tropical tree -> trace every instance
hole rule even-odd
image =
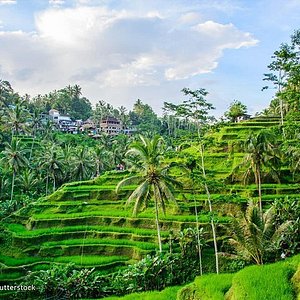
[[[29,112],[28,111],[25,106],[25,101],[21,99],[17,98],[15,105],[12,106],[7,109],[6,120],[8,126],[11,131],[12,139],[15,134],[20,134],[20,132],[26,132],[28,128],[27,129],[27,124],[26,122],[30,116]]]
[[[219,263],[217,242],[215,221],[214,218],[214,214],[212,206],[211,196],[208,184],[204,158],[204,150],[205,152],[203,136],[207,127],[207,123],[214,118],[209,115],[210,110],[214,109],[213,105],[204,98],[208,95],[208,92],[203,88],[193,91],[185,87],[182,91],[184,95],[190,97],[186,100],[179,106],[182,116],[183,116],[191,120],[195,125],[197,130],[197,134],[199,142],[199,146],[198,150],[200,155],[199,168],[200,169],[202,185],[203,185],[207,196],[207,202],[209,207],[210,215],[210,220],[213,238],[215,254],[216,272],[218,275],[219,271]]]
[[[248,181],[252,174],[254,175],[254,179],[257,186],[260,211],[262,212],[262,188],[261,190],[263,169],[266,169],[268,174],[270,174],[275,180],[279,181],[278,170],[280,163],[280,156],[279,149],[277,148],[275,135],[269,131],[263,130],[257,134],[253,134],[249,135],[244,144],[244,151],[246,155],[243,160],[243,161],[236,169],[247,166],[244,175],[244,181]]]
[[[80,147],[75,151],[72,163],[73,171],[74,178],[81,181],[90,177],[94,168],[94,164],[92,160],[92,158],[88,150],[88,148],[84,147]]]
[[[106,149],[103,145],[97,145],[97,147],[95,147],[93,153],[92,153],[94,160],[96,164],[96,176],[99,176],[103,170],[104,170],[111,167],[112,166],[111,159],[111,153],[108,151]]]
[[[0,107],[8,107],[11,101],[11,98],[13,94],[13,90],[9,82],[4,80],[1,80],[0,78]]]
[[[25,155],[27,151],[22,145],[21,146],[20,140],[13,139],[9,145],[9,143],[5,143],[5,150],[3,151],[3,155],[4,155],[3,159],[9,166],[12,170],[12,178],[11,191],[11,195],[10,199],[12,202],[13,196],[15,183],[15,179],[16,175],[20,170],[22,168],[28,165],[28,162]]]
[[[133,216],[137,215],[141,209],[148,207],[150,200],[154,200],[155,214],[155,219],[157,230],[159,248],[159,252],[162,252],[162,246],[159,221],[159,207],[161,208],[163,213],[166,214],[166,205],[171,201],[176,204],[176,200],[174,196],[174,186],[179,185],[179,182],[174,179],[169,175],[170,165],[163,166],[164,143],[163,138],[157,135],[152,139],[150,139],[140,136],[140,141],[134,142],[131,146],[126,155],[135,155],[140,158],[141,174],[131,176],[122,180],[116,187],[116,193],[124,186],[136,181],[139,185],[131,194],[127,201],[127,205],[134,201]]]
[[[241,218],[233,218],[230,228],[228,230],[230,237],[229,241],[235,248],[238,254],[242,256],[245,259],[253,262],[259,265],[263,264],[267,260],[279,249],[279,244],[281,240],[281,236],[286,232],[289,226],[289,221],[284,222],[278,227],[275,226],[275,220],[276,216],[274,207],[269,208],[263,215],[260,211],[260,208],[252,202],[249,202],[246,212]]]
[[[277,96],[279,99],[279,104],[281,121],[281,125],[283,125],[283,120],[284,116],[283,107],[282,88],[286,87],[288,78],[288,74],[292,68],[293,65],[295,64],[296,54],[291,46],[285,43],[281,45],[279,50],[274,52],[274,57],[273,55],[274,60],[268,67],[272,72],[276,72],[277,74],[272,73],[264,74],[265,76],[264,80],[273,82],[273,83],[277,88]],[[269,88],[267,86],[262,89]]]
[[[228,111],[226,111],[224,115],[232,122],[237,122],[238,118],[239,117],[240,117],[247,113],[247,109],[246,105],[245,105],[240,101],[234,100],[230,105]]]
[[[39,180],[36,175],[31,169],[27,168],[21,173],[17,180],[19,184],[20,188],[23,192],[27,194],[32,191],[35,190],[36,190],[37,185],[39,182]]]
[[[53,192],[55,191],[57,182],[57,179],[62,175],[63,171],[62,158],[59,152],[59,149],[53,144],[45,144],[43,148],[43,151],[40,153],[41,157],[40,155],[39,165],[42,171],[46,172],[46,195],[48,194],[49,180],[49,178],[52,178],[53,188]]]

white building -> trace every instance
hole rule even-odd
[[[72,120],[69,115],[64,114],[60,114],[60,112],[59,111],[55,109],[51,109],[49,112],[49,116],[50,118],[56,125],[61,131],[76,134],[77,132],[77,123]]]

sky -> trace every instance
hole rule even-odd
[[[21,95],[28,94],[32,96],[43,94],[71,85],[77,84],[81,86],[83,95],[93,103],[103,100],[117,107],[123,105],[130,110],[137,99],[150,104],[159,115],[164,101],[179,103],[185,100],[181,91],[185,86],[191,89],[205,88],[209,93],[207,100],[216,106],[215,116],[221,116],[233,100],[239,100],[247,105],[249,113],[253,114],[266,108],[275,92],[273,89],[261,92],[261,88],[265,85],[263,74],[268,72],[267,66],[272,61],[271,56],[279,47],[281,43],[290,41],[290,36],[296,29],[300,29],[300,0],[124,0],[0,0],[0,79],[9,81]]]

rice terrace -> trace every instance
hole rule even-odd
[[[166,99],[156,103],[139,99],[125,107],[127,94],[120,91],[118,97],[124,96],[124,105],[118,106],[119,102],[99,100],[93,102],[83,95],[89,85],[83,88],[73,80],[85,83],[81,76],[70,75],[70,83],[63,88],[54,89],[31,96],[23,91],[21,81],[26,82],[30,67],[12,79],[7,65],[0,60],[0,176],[0,299],[13,299],[202,300],[263,300],[300,300],[300,35],[300,30],[291,30],[288,42],[280,44],[265,63],[267,72],[262,74],[261,89],[273,91],[264,107],[233,99],[228,101],[222,115],[213,97],[217,94],[212,83],[215,79],[207,79],[208,89],[191,84],[183,73],[193,66],[173,66],[165,71],[165,87],[170,86],[172,80],[183,83],[177,100]],[[48,19],[56,15],[66,49],[73,49],[72,33],[69,41],[63,23],[77,18],[75,11],[84,19],[90,12],[90,18],[84,21],[91,26],[102,16],[101,30],[116,33],[115,44],[109,44],[105,33],[101,37],[111,52],[123,42],[129,46],[116,32],[121,32],[127,38],[135,20],[134,33],[142,18],[145,32],[149,35],[147,21],[161,20],[160,26],[172,11],[162,5],[163,16],[152,11],[144,18],[140,7],[138,17],[120,0],[120,7],[102,6],[96,1],[63,1],[51,0],[44,11],[36,14],[37,31],[33,41],[39,57],[42,43],[50,37],[41,29]],[[154,79],[147,76],[159,72],[161,65],[153,72],[152,57],[140,56],[126,71],[126,78],[117,83],[123,88],[131,80],[148,91]],[[0,4],[0,22],[2,19],[1,10],[7,14],[22,8],[20,1],[2,0]],[[176,21],[179,39],[196,15],[189,12]],[[99,98],[110,78],[123,78],[115,68],[113,73],[107,73],[97,91]],[[89,57],[85,57],[88,69],[80,69],[82,74],[95,79],[101,72],[88,64]],[[99,49],[115,64],[114,58],[123,66],[120,53],[107,54],[103,43]],[[250,35],[240,32],[238,36],[250,47],[257,43]],[[209,33],[213,20],[190,27],[198,34],[203,25]],[[220,30],[233,30],[233,26],[216,23],[218,30],[214,31],[216,41]],[[204,12],[212,7],[201,0],[198,4]],[[193,76],[199,79],[209,74],[198,70]],[[11,31],[2,28],[0,23],[0,39]],[[156,44],[162,58],[166,45]],[[227,47],[240,48],[229,37]],[[156,23],[151,23],[152,30],[159,30]],[[185,42],[196,37],[188,33]],[[119,86],[113,85],[112,98]],[[56,49],[49,43],[49,53]],[[128,55],[138,46],[134,43]],[[126,22],[118,28],[116,22]],[[131,78],[133,70],[139,73]],[[82,43],[89,43],[89,36]],[[146,62],[146,70],[140,66]]]

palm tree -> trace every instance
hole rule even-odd
[[[54,123],[52,121],[48,119],[46,122],[47,123],[43,123],[42,130],[43,136],[43,140],[50,140],[53,136]]]
[[[263,215],[260,211],[260,208],[252,202],[249,202],[247,209],[244,215],[241,219],[233,218],[228,232],[231,237],[229,241],[236,249],[239,254],[246,259],[260,265],[264,263],[264,261],[268,255],[274,253],[276,250],[282,235],[288,229],[290,222],[288,221],[282,224],[277,229],[275,225],[275,211],[273,206],[267,210]]]
[[[71,179],[72,162],[72,158],[74,155],[74,147],[71,146],[71,144],[65,144],[62,148],[61,157],[64,168],[63,180],[66,181],[72,180]]]
[[[218,275],[219,271],[219,266],[218,249],[217,245],[216,228],[213,213],[211,197],[210,191],[208,187],[207,180],[206,171],[204,161],[204,144],[200,142],[200,156],[201,162],[200,167],[202,174],[203,179],[203,183],[207,197],[207,202],[209,207],[210,217],[210,221],[212,230],[214,247],[215,252],[216,272]]]
[[[4,154],[3,160],[9,165],[12,170],[12,176],[11,195],[10,200],[12,201],[14,189],[16,175],[21,168],[26,166],[27,164],[28,166],[28,162],[25,156],[26,152],[26,151],[21,145],[19,140],[13,139],[11,143],[12,144],[6,143],[5,145],[5,149],[3,152],[3,156]]]
[[[48,194],[49,178],[50,177],[52,178],[53,186],[53,193],[55,190],[58,177],[62,175],[62,161],[61,157],[56,148],[55,145],[51,145],[47,144],[49,145],[45,145],[43,152],[41,153],[42,155],[39,162],[40,168],[46,172],[46,195]]]
[[[33,138],[32,142],[31,147],[30,153],[29,160],[31,160],[33,149],[35,142],[37,131],[38,129],[42,127],[42,119],[40,110],[36,109],[35,108],[31,116],[31,127]]]
[[[92,158],[87,148],[83,147],[80,147],[75,153],[73,160],[72,167],[73,165],[73,173],[76,180],[80,180],[81,181],[90,177],[94,168],[94,164],[93,163]]]
[[[279,152],[275,144],[275,136],[271,133],[267,131],[261,131],[255,135],[251,134],[245,142],[244,147],[246,153],[247,153],[242,163],[237,167],[248,166],[244,174],[244,182],[248,179],[251,174],[254,174],[255,183],[257,186],[259,202],[260,211],[262,212],[262,193],[261,189],[262,179],[262,174],[263,168],[267,168],[270,175],[279,182],[279,178],[276,171],[280,163]]]
[[[300,152],[299,145],[298,143],[294,144],[289,141],[289,145],[286,145],[288,146],[284,148],[285,152],[284,151],[285,155],[284,155],[286,158],[287,159],[289,168],[292,174],[293,181],[295,182],[295,175],[299,173],[298,172],[300,168]]]
[[[9,82],[0,79],[0,107],[8,107],[11,101],[11,97],[13,93],[13,90]]]
[[[200,234],[198,211],[197,203],[195,195],[195,188],[197,184],[197,180],[199,179],[199,173],[198,175],[196,171],[197,165],[197,160],[191,157],[187,159],[186,166],[190,171],[190,173],[192,193],[193,198],[195,215],[196,223],[196,234],[198,250],[199,263],[199,267],[200,275],[204,274],[203,273],[202,260],[202,254]]]
[[[122,180],[116,187],[116,192],[120,191],[120,188],[133,182],[137,182],[138,186],[131,194],[127,201],[127,205],[133,202],[135,202],[133,210],[133,216],[137,215],[141,209],[148,207],[150,200],[154,200],[155,214],[155,219],[157,230],[159,248],[159,252],[162,253],[162,246],[159,222],[159,205],[165,215],[166,211],[166,205],[171,201],[176,204],[176,200],[174,196],[174,185],[179,185],[178,181],[169,176],[168,171],[170,170],[170,166],[163,166],[163,162],[162,162],[164,150],[164,142],[161,136],[156,136],[151,140],[140,135],[140,141],[133,143],[127,153],[126,155],[133,154],[139,157],[141,165],[141,174],[131,176]]]
[[[111,156],[110,154],[103,145],[99,145],[94,149],[93,156],[96,163],[96,176],[98,177],[101,173],[104,170],[112,165],[109,160],[110,160]]]
[[[14,135],[15,134],[19,134],[22,130],[23,132],[27,131],[26,121],[29,117],[30,115],[26,108],[25,107],[25,101],[21,100],[17,98],[17,99],[14,106],[10,107],[7,111],[6,120],[7,118],[7,123],[9,127],[11,130],[12,140]]]
[[[18,182],[21,188],[21,189],[24,193],[28,193],[31,191],[36,190],[36,187],[39,181],[35,173],[31,169],[27,168],[21,173],[18,179]]]

